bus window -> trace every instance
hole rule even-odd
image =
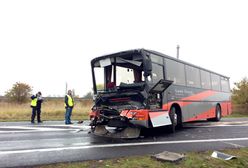
[[[222,91],[226,92],[230,92],[229,83],[228,79],[223,77],[221,77],[221,87]]]
[[[163,58],[159,56],[152,54],[150,54],[150,57],[153,63],[154,62],[159,64],[163,64]]]
[[[157,83],[160,79],[164,79],[163,70],[163,66],[153,63],[152,64],[152,81],[153,83]]]
[[[207,89],[211,89],[211,85],[210,80],[211,82],[210,77],[210,73],[206,71],[202,70],[200,70],[201,78],[201,84],[202,88]]]
[[[220,91],[220,76],[215,74],[212,74],[211,72],[211,77],[212,89],[215,90]]]
[[[166,76],[168,80],[172,80],[174,83],[175,84],[181,85],[185,85],[185,77],[184,64],[168,59],[166,59],[166,71],[167,76]]]
[[[200,87],[200,74],[199,69],[191,66],[186,65],[186,72],[187,82],[187,86],[198,87]]]

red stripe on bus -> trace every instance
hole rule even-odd
[[[201,100],[204,98],[205,98],[213,95],[217,92],[209,90],[207,91],[205,91],[191,96],[181,99],[182,100],[188,100],[192,101]]]
[[[183,98],[177,101],[170,102],[166,104],[163,105],[163,109],[165,110],[169,110],[171,105],[175,103],[179,104],[181,107],[186,106],[193,103],[193,102],[190,101],[197,101],[202,100],[207,97],[211,96],[217,93],[217,92],[209,90],[208,90],[194,95],[193,95]]]

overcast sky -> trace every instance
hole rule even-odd
[[[92,88],[92,83],[90,65],[90,60],[95,57],[118,51],[140,48],[152,49],[174,57],[176,56],[176,45],[180,44],[180,59],[230,77],[231,83],[236,82],[248,75],[248,46],[248,2],[244,0],[208,0],[204,1],[198,0],[176,0],[172,1],[160,0],[125,0],[121,1],[115,0],[94,0],[84,1],[42,0],[38,1],[32,0],[26,1],[0,0],[0,96],[17,81],[27,83],[33,86],[33,92],[41,91],[45,95],[64,95],[66,81],[70,89],[75,89],[76,93],[82,96]]]

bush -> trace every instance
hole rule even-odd
[[[244,104],[242,105],[248,104],[248,80],[247,78],[243,78],[240,82],[236,83],[234,83],[235,85],[234,89],[232,91],[232,100],[234,104]]]
[[[27,84],[19,82],[16,82],[12,87],[11,89],[7,91],[5,95],[9,101],[12,101],[18,103],[24,103],[28,101],[30,96],[31,96],[31,90],[32,92],[31,86],[30,86]]]

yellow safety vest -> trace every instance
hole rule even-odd
[[[73,107],[74,103],[74,102],[73,98],[69,95],[65,95],[68,97],[68,102],[67,102],[69,106],[69,107]],[[65,102],[65,106],[66,108],[66,104]]]
[[[35,98],[31,100],[31,105],[32,107],[36,107],[37,105],[37,100],[39,99]]]

